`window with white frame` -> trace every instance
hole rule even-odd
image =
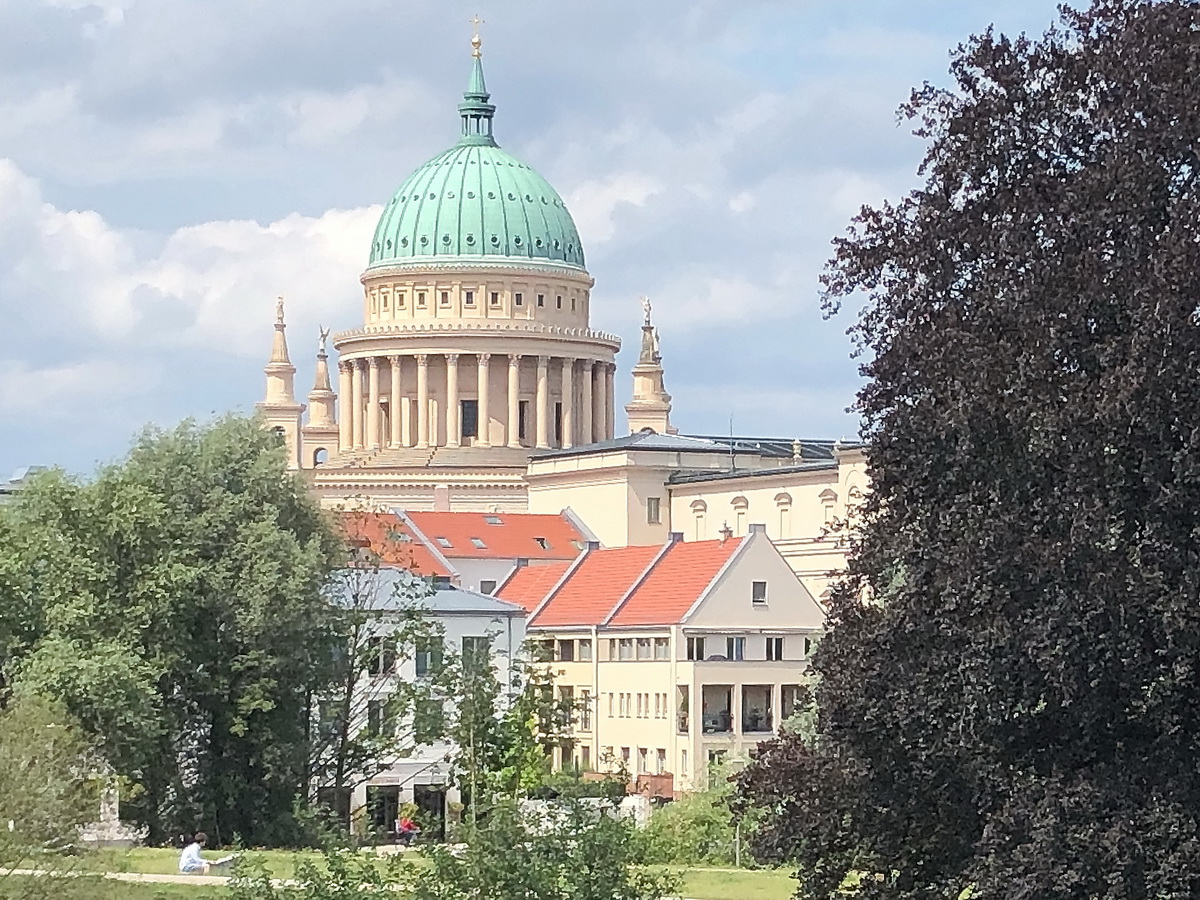
[[[654,658],[657,660],[670,660],[670,642],[669,638],[661,637],[654,639]]]
[[[740,661],[744,659],[745,641],[745,636],[731,636],[726,638],[726,655],[727,659]]]
[[[657,497],[649,497],[646,502],[647,524],[661,524],[661,498]]]
[[[781,661],[783,658],[783,637],[777,636],[775,637],[766,637],[766,659],[769,661]]]
[[[752,581],[752,604],[755,606],[767,606],[767,581]]]

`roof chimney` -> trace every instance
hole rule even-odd
[[[673,531],[668,533],[668,542],[673,544],[683,542],[684,538],[683,532]]]
[[[600,542],[595,540],[590,540],[585,543],[585,549],[588,551],[594,551],[600,549]]]
[[[766,534],[766,525],[761,523],[757,523],[755,524],[750,524],[748,530],[748,534],[752,535],[755,534]]]

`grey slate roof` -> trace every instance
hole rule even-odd
[[[370,594],[368,606],[381,612],[398,611],[406,605],[408,592],[403,590],[404,586],[421,579],[404,569],[385,567],[376,571],[366,570],[361,571],[345,570],[336,574],[329,588],[330,597],[335,601],[347,599],[347,592],[355,589]],[[481,593],[449,586],[437,588],[420,601],[421,606],[434,615],[526,616],[526,611],[518,605]],[[363,580],[355,585],[352,579],[361,574]],[[397,588],[401,589],[402,598],[397,596]]]

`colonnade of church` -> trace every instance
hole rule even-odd
[[[480,353],[383,354],[339,362],[340,395],[339,442],[342,452],[409,447],[569,447],[612,438],[615,433],[614,390],[615,363],[589,358]]]

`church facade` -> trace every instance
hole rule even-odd
[[[460,133],[456,144],[417,168],[386,203],[365,256],[361,326],[332,334],[334,364],[323,333],[307,405],[297,400],[281,301],[260,415],[286,442],[292,467],[302,470],[325,506],[385,509],[557,513],[568,507],[607,545],[660,544],[674,531],[688,541],[747,535],[751,524],[762,524],[817,598],[827,590],[829,573],[845,565],[844,531],[868,482],[861,448],[832,442],[688,436],[673,425],[659,340],[646,300],[631,393],[618,422],[616,360],[621,338],[590,327],[592,280],[576,225],[558,192],[534,170],[499,147],[476,35],[468,87],[459,106]]]

